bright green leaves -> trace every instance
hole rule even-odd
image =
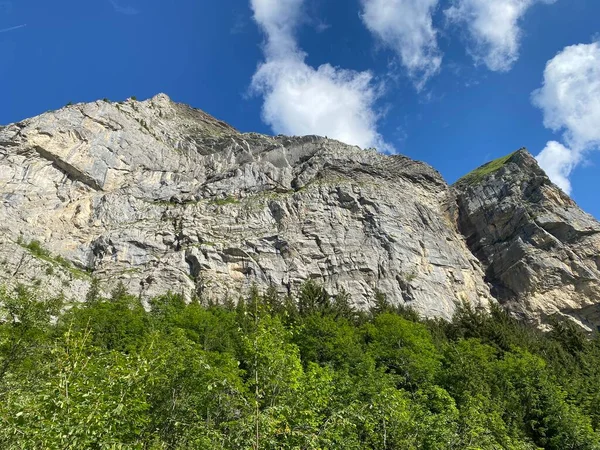
[[[100,348],[130,352],[136,351],[139,346],[143,345],[144,337],[149,328],[149,317],[139,302],[129,296],[125,296],[106,300],[99,300],[91,304],[83,304],[72,309],[62,318],[61,323],[62,327],[69,327],[78,332],[83,332],[88,329],[91,333],[91,343]]]
[[[278,318],[273,318],[267,315],[258,319],[256,329],[243,338],[244,347],[243,356],[248,377],[250,390],[257,393],[257,399],[260,409],[275,405],[280,397],[285,395],[291,390],[297,389],[302,375],[302,367],[298,348],[289,342],[289,333],[283,326]]]
[[[600,418],[600,341],[590,339],[568,324],[556,323],[552,333],[544,334],[523,326],[495,307],[489,314],[463,306],[451,324],[440,321],[421,321],[414,311],[392,305],[381,295],[373,312],[355,312],[346,293],[330,296],[320,285],[310,282],[295,296],[282,297],[273,289],[262,295],[256,288],[236,305],[186,304],[181,296],[168,294],[152,300],[148,312],[121,287],[108,299],[102,299],[97,288],[87,302],[59,315],[61,300],[42,300],[22,288],[14,293],[0,292],[0,304],[3,320],[0,324],[0,448],[127,449],[509,449],[600,449],[598,430]]]
[[[342,318],[337,319],[330,315],[313,314],[303,319],[297,331],[292,337],[293,341],[299,346],[301,352],[302,360],[306,362],[316,362],[323,365],[331,365],[337,369],[354,367],[359,364],[364,357],[364,351],[362,347],[363,341],[361,330],[347,320]]]
[[[126,445],[130,448],[142,448],[141,433],[150,421],[145,391],[145,379],[151,372],[151,365],[138,355],[130,356],[117,352],[104,352],[90,345],[90,332],[74,333],[67,331],[54,345],[47,365],[38,379],[22,384],[17,382],[7,395],[2,416],[3,421],[0,438],[3,448],[61,448],[72,449]]]
[[[376,317],[372,323],[366,327],[366,336],[369,352],[378,363],[387,368],[388,372],[398,375],[402,385],[407,387],[414,388],[423,383],[431,382],[439,369],[441,364],[441,357],[434,344],[430,333],[424,325],[412,322],[393,314],[385,313]]]
[[[48,342],[53,320],[60,312],[63,301],[61,297],[38,297],[37,293],[29,290],[19,285],[12,293],[0,288],[0,389],[1,389],[6,376],[27,377],[35,368],[35,360],[44,353],[44,345]]]
[[[513,410],[519,411],[523,415],[518,417],[520,423],[524,425],[525,432],[539,445],[549,449],[595,449],[600,448],[600,440],[598,434],[593,431],[590,419],[581,413],[577,407],[566,402],[566,393],[556,382],[548,371],[544,360],[527,352],[521,351],[505,355],[504,361],[497,362],[497,387],[501,393],[510,393],[506,398],[505,406],[508,411]]]
[[[187,339],[183,330],[175,329],[168,334],[156,332],[152,334],[151,345],[145,348],[145,358],[152,362],[154,368],[147,384],[148,401],[151,406],[151,424],[148,428],[148,433],[156,433],[156,437],[169,448],[212,448],[209,443],[224,440],[224,432],[241,417],[250,414],[247,391],[242,379],[242,372],[235,358],[226,353],[205,352],[198,344]]]

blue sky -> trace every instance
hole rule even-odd
[[[596,0],[345,0],[179,0],[173,3],[162,0],[12,0],[0,0],[0,123],[8,124],[66,104],[105,98],[120,100],[134,95],[141,99],[163,91],[175,100],[196,106],[244,131],[324,134],[356,144],[402,153],[435,166],[450,183],[482,163],[525,146],[538,157],[553,178],[586,210],[600,218],[600,205],[597,201],[600,155],[600,77],[600,3]]]

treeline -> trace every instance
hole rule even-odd
[[[587,336],[569,322],[555,322],[551,332],[543,333],[520,324],[497,307],[487,314],[462,305],[452,323],[421,319],[412,310],[393,307],[380,295],[369,313],[356,311],[346,293],[331,298],[319,285],[309,282],[293,297],[280,297],[273,289],[261,296],[256,290],[235,304],[211,305],[195,301],[187,305],[179,295],[170,294],[151,300],[149,312],[120,287],[106,300],[92,288],[86,302],[63,311],[62,299],[42,300],[22,286],[13,292],[0,291],[0,448],[5,449],[564,449],[600,449],[600,339]]]

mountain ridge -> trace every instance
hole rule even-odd
[[[102,101],[74,105],[0,128],[0,195],[3,201],[0,213],[0,280],[10,284],[37,278],[41,287],[65,290],[67,297],[83,298],[94,276],[108,289],[119,280],[143,299],[170,289],[183,292],[188,299],[195,295],[222,299],[256,283],[260,288],[273,285],[284,294],[308,279],[317,279],[333,294],[348,290],[363,308],[381,291],[394,303],[410,305],[426,316],[450,318],[458,301],[484,307],[496,300],[526,319],[541,324],[553,314],[567,315],[589,329],[600,324],[597,310],[600,273],[598,223],[553,185],[526,150],[513,153],[482,174],[480,167],[475,184],[463,179],[450,186],[434,168],[401,155],[388,156],[318,136],[290,137],[242,133],[201,111],[171,101],[164,93],[140,102],[132,99],[118,103]],[[523,219],[504,234],[492,231],[486,218],[495,210],[518,212]],[[501,268],[512,250],[516,264],[525,260],[526,281],[511,282]],[[69,262],[78,275],[32,253],[27,245],[37,241],[49,254]],[[518,244],[502,247],[500,236]],[[494,220],[499,224],[507,219],[499,213]],[[537,230],[526,236],[519,230]]]

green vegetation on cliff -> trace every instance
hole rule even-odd
[[[469,173],[458,180],[457,183],[465,183],[471,185],[477,184],[481,182],[485,177],[499,170],[512,158],[515,153],[510,154],[505,156],[489,162],[478,168]]]
[[[1,317],[0,342],[0,449],[465,449],[600,449],[600,339],[586,337],[570,324],[557,322],[547,335],[516,323],[498,308],[486,315],[463,306],[452,323],[419,319],[413,311],[393,307],[380,295],[369,313],[355,312],[346,293],[330,298],[320,286],[309,282],[294,297],[281,297],[271,290],[262,296],[255,292],[235,304],[213,305],[196,301],[186,305],[180,296],[170,294],[152,300],[148,312],[121,287],[109,299],[100,298],[96,287],[90,291],[85,302],[61,314],[61,299],[43,300],[22,287],[15,292],[0,291]]]

